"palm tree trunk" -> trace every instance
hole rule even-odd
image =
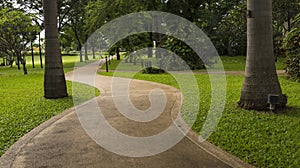
[[[68,96],[65,77],[63,69],[62,60],[59,43],[58,39],[57,18],[57,0],[43,0],[44,17],[45,27],[45,63],[44,86],[44,97],[49,99],[56,98],[60,98]]]
[[[247,109],[262,110],[268,110],[268,94],[275,94],[279,95],[279,99],[280,103],[277,107],[281,108],[286,106],[287,101],[286,96],[282,94],[280,84],[277,76],[274,57],[273,54],[273,46],[272,23],[272,0],[247,0],[248,15],[247,24],[247,36],[248,40],[247,53],[247,59],[244,82],[239,103],[238,103],[240,107]]]

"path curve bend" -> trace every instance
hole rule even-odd
[[[85,109],[94,100],[99,107],[107,122],[118,131],[130,136],[139,137],[145,137],[157,134],[165,130],[171,125],[181,129],[185,124],[183,120],[175,122],[174,117],[179,115],[181,104],[181,92],[173,87],[146,81],[134,80],[130,81],[130,98],[133,104],[137,109],[144,110],[148,110],[151,104],[148,95],[151,90],[158,88],[164,91],[167,102],[163,111],[157,119],[149,122],[136,122],[129,119],[120,113],[114,103],[111,88],[111,84],[112,78],[93,74],[85,74],[95,76],[94,81],[85,80],[81,81],[73,78],[74,71],[66,74],[66,79],[91,85],[97,88],[101,91],[101,95],[87,102],[70,109],[44,123],[27,134],[12,146],[0,159],[0,168],[16,167],[20,168],[43,167],[101,167],[105,168],[116,167],[180,167],[186,167],[190,168],[199,167],[253,167],[245,163],[236,157],[231,155],[206,141],[200,143],[198,136],[190,130],[179,142],[169,149],[161,153],[150,156],[140,157],[129,157],[120,155],[110,151],[99,145],[86,133],[79,120],[80,115],[89,115],[89,109],[84,113],[77,114],[75,109]],[[104,62],[101,60],[77,69],[83,72],[90,68],[96,68]],[[114,144],[123,151],[132,152],[131,148],[125,149],[123,144]],[[106,132],[101,128],[94,128],[97,131]],[[167,138],[165,141],[172,140]],[[93,123],[89,125],[93,127]],[[142,149],[136,149],[141,151]]]

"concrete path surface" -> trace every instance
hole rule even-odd
[[[180,90],[164,85],[148,82],[136,80],[131,80],[128,91],[130,100],[136,109],[128,106],[128,108],[143,113],[130,116],[130,110],[126,110],[126,104],[122,106],[116,105],[114,99],[117,97],[119,101],[127,99],[128,95],[118,95],[112,93],[112,78],[98,75],[95,75],[95,71],[102,62],[99,61],[78,69],[74,72],[66,74],[67,79],[93,85],[102,91],[100,96],[75,108],[70,109],[46,122],[33,130],[22,138],[9,149],[0,159],[0,167],[3,168],[9,167],[24,168],[68,167],[73,168],[91,167],[100,168],[126,168],[137,167],[146,168],[151,167],[158,168],[162,167],[167,168],[177,168],[217,167],[221,168],[232,167],[252,167],[239,159],[221,150],[215,146],[205,141],[200,143],[197,136],[191,131],[181,139],[179,134],[183,128],[185,123],[173,122],[179,113],[181,102]],[[156,135],[168,129],[171,128],[172,133],[168,134],[160,140],[153,143],[148,138],[139,142],[140,138]],[[164,92],[165,105],[162,111],[156,114],[159,109],[151,108],[151,103],[160,104],[162,97],[160,90]],[[105,121],[96,123],[98,113],[93,113],[101,108],[101,115],[105,116]],[[136,120],[155,117],[158,115],[156,119],[145,122],[137,122]],[[160,91],[153,93],[150,102],[148,96],[153,90],[159,88]],[[175,142],[177,138],[178,143],[168,146],[168,143]],[[125,111],[122,115],[119,109],[123,107]],[[141,118],[129,119],[127,116],[132,117],[138,116]],[[134,137],[132,141],[124,141],[129,138]],[[119,135],[113,136],[116,131],[121,133]],[[159,152],[160,148],[166,148],[166,150]],[[124,80],[128,82],[127,79],[117,79],[120,81]],[[104,123],[108,124],[112,127],[107,127]],[[149,115],[145,118],[142,115]]]

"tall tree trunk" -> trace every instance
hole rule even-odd
[[[17,58],[17,62],[16,63],[18,67],[18,70],[21,70],[20,65],[20,59],[18,55]]]
[[[88,61],[89,60],[88,55],[87,44],[84,44],[84,55],[85,61]]]
[[[66,97],[68,96],[65,77],[63,69],[62,59],[60,49],[58,38],[57,19],[57,0],[43,0],[44,19],[45,27],[45,63],[44,86],[44,97],[49,99]]]
[[[152,25],[149,25],[148,30],[149,34],[149,38],[148,51],[148,58],[152,58],[153,56],[153,38]]]
[[[10,68],[13,68],[13,63],[14,61],[12,57],[8,55],[7,57],[8,63],[9,61]]]
[[[26,63],[21,64],[23,65],[23,69],[24,75],[27,75],[28,73],[26,66]]]
[[[39,36],[39,51],[40,61],[40,65],[43,70],[43,64],[42,55],[41,42],[40,32],[38,36]]]
[[[247,109],[262,110],[268,110],[268,94],[275,94],[279,95],[279,99],[280,103],[277,107],[282,108],[286,106],[287,100],[286,96],[282,94],[280,84],[277,76],[274,58],[273,53],[273,46],[272,23],[272,0],[247,0],[248,15],[247,24],[248,29],[247,32],[248,43],[247,54],[247,59],[244,82],[239,103],[238,103],[240,107]]]
[[[99,50],[98,48],[100,59],[102,59],[102,53],[101,48],[101,44],[99,44]]]
[[[95,51],[95,47],[93,45],[92,47],[92,51],[93,59],[96,59]]]
[[[89,60],[88,56],[88,52],[87,45],[85,42],[84,47],[84,55],[85,61],[88,61]]]
[[[31,48],[32,62],[32,67],[35,68],[34,55],[33,45],[33,41],[31,41]]]
[[[161,35],[160,33],[156,33],[156,55],[155,55],[157,59],[160,59],[161,57]],[[156,25],[155,30],[156,28],[156,32],[157,32],[161,29],[159,23],[159,18],[160,20],[159,16],[156,16],[155,19]]]
[[[88,47],[87,42],[84,43],[85,57],[85,61],[88,61],[89,60],[88,55]],[[85,39],[86,42],[88,38],[88,37],[86,34]]]
[[[21,65],[22,63],[24,75],[27,75],[28,73],[26,66],[26,61],[23,57],[21,60]]]
[[[80,62],[83,62],[82,45],[82,44],[78,34],[77,30],[75,26],[71,26],[72,29],[75,35],[75,37],[77,41],[78,45],[78,49],[80,52]],[[74,22],[71,23],[74,25]]]
[[[120,51],[118,46],[117,45],[116,52],[117,60],[121,60]]]
[[[80,54],[79,52],[80,58],[80,62],[83,62],[83,57],[82,50],[82,46],[80,42],[79,43],[78,47],[79,49]]]

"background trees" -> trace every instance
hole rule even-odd
[[[60,38],[63,46],[75,50],[81,48],[88,36],[107,22],[119,16],[135,12],[149,10],[156,10],[169,12],[183,17],[197,24],[211,39],[215,45],[220,55],[246,55],[246,0],[200,0],[196,1],[190,0],[169,0],[165,1],[157,0],[139,0],[135,1],[131,0],[127,1],[121,0],[82,0],[78,1],[70,0],[58,0],[58,18],[59,32],[66,32]],[[273,2],[273,13],[274,19],[273,23],[274,37],[274,50],[276,56],[283,56],[280,48],[284,35],[293,28],[291,21],[300,10],[299,0],[278,0]],[[29,10],[38,15],[42,16],[43,11],[41,7],[42,0],[17,0],[23,10]],[[157,34],[148,33],[148,47],[152,47],[155,40],[158,45],[165,42],[160,41],[161,36]],[[9,1],[4,4],[9,6]],[[75,43],[67,43],[71,40]],[[41,17],[38,19],[42,21]],[[148,29],[155,29],[150,27]],[[68,37],[66,35],[68,31]]]
[[[233,6],[234,7],[228,11],[228,12],[222,19],[219,23],[217,28],[218,32],[218,35],[215,40],[215,45],[218,49],[219,54],[222,55],[228,55],[232,56],[239,55],[246,55],[247,41],[247,35],[246,37],[247,28],[246,7],[245,1],[241,1],[239,5]]]
[[[246,0],[163,0],[92,0],[57,0],[58,20],[58,25],[60,44],[65,51],[86,49],[90,47],[95,51],[100,50],[100,45],[90,46],[83,46],[87,38],[96,30],[106,23],[117,17],[134,12],[149,10],[155,10],[169,12],[183,17],[194,23],[204,31],[211,39],[218,51],[220,55],[228,55],[232,56],[239,55],[246,55]],[[283,38],[296,26],[292,22],[292,20],[300,10],[299,0],[273,0],[273,36],[274,52],[276,57],[281,56],[285,56],[281,47],[283,43]],[[146,33],[137,37],[133,36],[122,40],[112,48],[115,51],[125,50],[129,52],[145,46],[152,47],[154,42],[160,47],[166,48],[170,47],[168,38],[156,33]],[[2,8],[11,8],[16,7],[26,13],[34,14],[33,22],[40,27],[40,31],[44,29],[43,18],[42,0],[10,0],[6,1],[0,1]],[[87,52],[81,53],[81,61],[88,59]],[[173,43],[174,47],[180,49],[182,45],[179,43]],[[149,48],[148,57],[152,57],[153,51]],[[155,27],[146,27],[150,30],[155,30]],[[137,46],[135,45],[140,43],[144,44]],[[186,48],[182,46],[182,51]],[[17,5],[12,4],[17,3]]]
[[[293,29],[295,25],[292,24],[292,21],[295,16],[299,13],[300,9],[300,4],[299,0],[273,0],[273,22],[274,48],[274,52],[276,57],[281,57],[285,55],[282,53],[281,46],[283,42],[282,39],[286,37],[284,36]]]
[[[294,27],[290,32],[288,32],[283,41],[282,48],[287,59],[287,65],[286,69],[288,74],[299,81],[300,79],[300,14],[298,14],[291,23],[291,26]]]
[[[19,69],[20,69],[20,64],[24,65],[23,66],[24,74],[27,74],[26,66],[26,60],[25,56],[26,56],[27,45],[32,41],[34,32],[38,31],[37,26],[33,25],[31,19],[29,15],[17,10],[2,9],[0,12],[0,49],[3,55],[7,59],[8,63],[12,66],[13,62],[16,61]]]

